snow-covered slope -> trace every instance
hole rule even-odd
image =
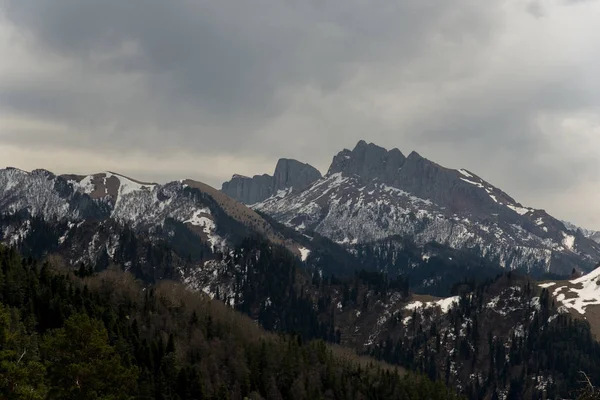
[[[0,170],[0,209],[3,214],[26,213],[33,217],[38,216],[48,220],[59,220],[76,221],[92,217],[109,217],[119,222],[128,224],[135,228],[161,225],[165,219],[170,218],[194,225],[194,218],[201,209],[210,221],[210,225],[215,226],[209,210],[203,203],[202,199],[185,190],[186,186],[176,181],[167,185],[144,184],[114,173],[109,172],[76,178],[71,177],[63,178],[43,170],[36,170],[30,173],[16,169]]]
[[[35,170],[31,173],[13,168],[8,168],[0,171],[0,209],[3,214],[12,214],[26,210],[31,216],[44,216],[45,219],[58,220],[65,218],[76,219],[82,217],[85,212],[85,208],[74,208],[70,206],[70,201],[74,195],[73,190],[66,182],[57,181],[52,174],[44,170]]]
[[[150,266],[149,255],[140,253],[131,242],[147,243],[163,241],[169,243],[178,250],[182,259],[189,258],[191,254],[202,254],[201,249],[225,248],[253,232],[258,232],[281,244],[285,242],[260,215],[209,186],[191,180],[171,182],[163,185],[140,182],[113,172],[106,172],[85,176],[68,175],[57,176],[46,170],[24,171],[12,168],[0,169],[0,241],[18,246],[25,245],[30,253],[39,254],[60,253],[70,262],[94,263],[103,257],[109,257],[104,263],[129,262],[126,255],[118,253],[126,246],[130,246],[129,255]],[[137,239],[128,239],[128,231],[133,232]],[[284,243],[295,249],[293,242]]]
[[[558,303],[566,309],[575,311],[581,315],[586,315],[588,310],[600,305],[600,266],[591,272],[576,279],[565,281],[559,281],[540,283],[540,287],[548,289]]]
[[[570,229],[544,211],[524,206],[505,193],[469,171],[447,169],[424,158],[414,152],[405,158],[397,148],[391,151],[360,141],[354,150],[344,150],[335,157],[327,174],[301,192],[283,189],[270,198],[250,206],[302,232],[314,231],[339,243],[350,246],[357,243],[368,243],[394,236],[409,237],[419,244],[435,241],[459,249],[471,249],[507,268],[521,268],[567,274],[574,268],[588,270],[600,259],[600,245],[586,237],[582,232]]]
[[[540,287],[547,290],[549,295],[553,298],[560,313],[570,313],[572,316],[586,320],[590,325],[593,334],[600,339],[600,264],[598,267],[590,272],[575,279],[560,281],[548,281],[537,284]]]

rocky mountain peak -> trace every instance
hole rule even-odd
[[[312,231],[344,245],[367,244],[395,236],[414,238],[418,243],[437,242],[458,249],[469,249],[491,259],[498,260],[502,266],[509,268],[526,268],[556,272],[570,271],[574,265],[586,270],[600,255],[600,248],[597,243],[582,234],[575,234],[554,218],[543,211],[524,206],[504,192],[475,174],[463,169],[457,170],[444,167],[413,151],[406,157],[397,149],[389,150],[361,139],[352,150],[345,149],[335,155],[326,176],[298,193],[286,191],[254,205],[256,209],[299,231]]]
[[[412,151],[407,158],[408,160],[415,161],[424,160],[424,156],[423,158],[418,152],[415,151]]]
[[[278,160],[273,176],[266,174],[253,176],[252,178],[237,174],[234,174],[231,180],[222,184],[221,190],[230,197],[244,204],[254,204],[262,201],[276,194],[281,190],[289,189],[294,192],[301,191],[322,177],[321,173],[317,169],[310,165],[293,159],[282,158]]]
[[[395,148],[389,151],[382,147],[360,140],[353,150],[344,149],[335,156],[329,169],[328,176],[339,172],[346,176],[356,176],[360,179],[366,182],[378,179],[384,182],[392,182],[398,172],[406,161],[406,157],[399,150]]]
[[[277,163],[274,174],[274,184],[273,186],[275,191],[291,188],[296,191],[302,190],[315,181],[322,177],[321,173],[315,168],[307,163],[303,163],[293,159],[280,158]]]
[[[39,176],[44,177],[48,179],[52,179],[55,178],[55,175],[51,172],[45,169],[35,169],[31,171],[31,174],[34,176]]]

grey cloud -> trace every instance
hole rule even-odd
[[[526,8],[529,13],[535,17],[538,18],[545,16],[545,12],[543,7],[540,1],[531,1],[527,6]]]
[[[18,27],[32,36],[39,52],[54,53],[83,65],[86,74],[104,74],[109,81],[111,73],[143,74],[145,83],[142,104],[128,104],[127,110],[119,113],[101,104],[109,94],[98,100],[97,92],[85,93],[64,92],[66,87],[36,87],[16,88],[17,92],[5,91],[2,102],[43,117],[49,112],[81,127],[102,125],[103,121],[118,119],[121,125],[145,123],[182,134],[181,141],[193,140],[195,130],[226,126],[216,143],[205,131],[201,142],[209,147],[225,149],[240,138],[240,129],[246,137],[246,144],[252,144],[252,132],[283,111],[287,105],[284,89],[311,84],[325,92],[334,91],[365,64],[407,62],[426,47],[431,36],[442,33],[450,40],[459,41],[470,35],[484,41],[492,22],[484,7],[470,9],[455,15],[454,7],[443,1],[424,2],[414,5],[407,3],[349,2],[343,9],[318,2],[243,2],[129,1],[111,0],[80,2],[65,0],[52,2],[41,1],[9,1],[5,14]],[[133,54],[118,54],[126,42],[132,43]],[[98,62],[93,57],[107,54],[108,61]],[[117,88],[113,95],[117,104],[121,94]],[[87,113],[80,109],[95,110]]]

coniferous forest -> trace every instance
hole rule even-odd
[[[456,307],[441,315],[413,313],[407,325],[398,313],[382,327],[383,335],[367,349],[369,355],[393,365],[398,365],[455,388],[471,400],[504,398],[508,400],[573,398],[582,385],[582,371],[596,385],[600,380],[600,345],[593,336],[588,323],[557,312],[557,306],[546,289],[539,289],[533,280],[519,273],[509,272],[481,282],[467,280],[456,284],[453,290],[459,297]],[[355,310],[366,314],[381,315],[372,307],[387,302],[392,295],[405,300],[409,297],[408,283],[401,276],[391,279],[384,274],[358,270],[353,277],[322,276],[318,273],[308,274],[287,250],[256,238],[246,240],[230,254],[222,254],[222,262],[229,267],[230,280],[236,282],[228,293],[216,293],[219,297],[270,330],[294,334],[308,340],[316,338],[335,343],[349,344],[355,325],[344,318],[339,309]],[[493,298],[509,293],[511,302],[491,309],[488,305]],[[519,328],[511,333],[510,328]]]
[[[361,360],[333,350],[323,340],[307,341],[300,335],[289,336],[267,333],[252,320],[237,313],[218,301],[214,301],[199,293],[190,292],[179,284],[165,281],[153,286],[144,286],[127,273],[113,269],[97,273],[83,265],[74,272],[53,264],[23,258],[13,249],[0,248],[0,398],[15,399],[412,399],[454,399],[459,397],[441,383],[413,374],[407,374],[386,364]]]

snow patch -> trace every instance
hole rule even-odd
[[[572,309],[578,312],[579,314],[584,315],[588,306],[593,305],[600,305],[600,286],[598,282],[600,278],[600,268],[597,268],[588,274],[568,282],[572,285],[576,285],[574,287],[562,286],[556,288],[553,293],[557,301],[561,303],[565,308]]]
[[[87,176],[80,181],[78,185],[82,192],[89,195],[90,194],[94,191],[94,186],[92,182],[93,176],[89,175],[91,176]]]
[[[208,217],[212,214],[208,208],[203,208],[195,211],[191,217],[183,222],[188,223],[192,225],[201,227],[203,229],[203,233],[207,234],[208,240],[212,246],[222,246],[225,240],[215,233],[216,225],[214,221]]]
[[[403,309],[409,310],[413,310],[422,308],[439,307],[443,313],[447,313],[452,306],[459,301],[459,296],[455,296],[451,297],[445,298],[438,300],[430,301],[426,302],[416,301],[409,303]]]
[[[533,209],[518,206],[507,204],[506,206],[520,215],[524,215],[534,210],[531,210]]]
[[[304,263],[305,262],[311,252],[312,251],[304,247],[299,247],[299,250],[301,255],[301,259]]]
[[[575,236],[567,234],[568,233],[562,232],[563,238],[562,242],[565,247],[570,250],[573,251],[574,249],[575,240]]]
[[[463,175],[468,178],[474,178],[474,176],[464,169],[460,169],[457,171]]]
[[[109,172],[105,172],[105,179],[115,176],[119,181],[118,197],[116,202],[120,201],[121,197],[125,196],[138,191],[152,191],[156,185],[152,184],[144,184],[136,182],[132,180],[121,175]]]
[[[484,186],[480,183],[472,181],[469,180],[464,178],[459,178],[463,181],[472,185],[476,186],[480,188],[484,188]]]

